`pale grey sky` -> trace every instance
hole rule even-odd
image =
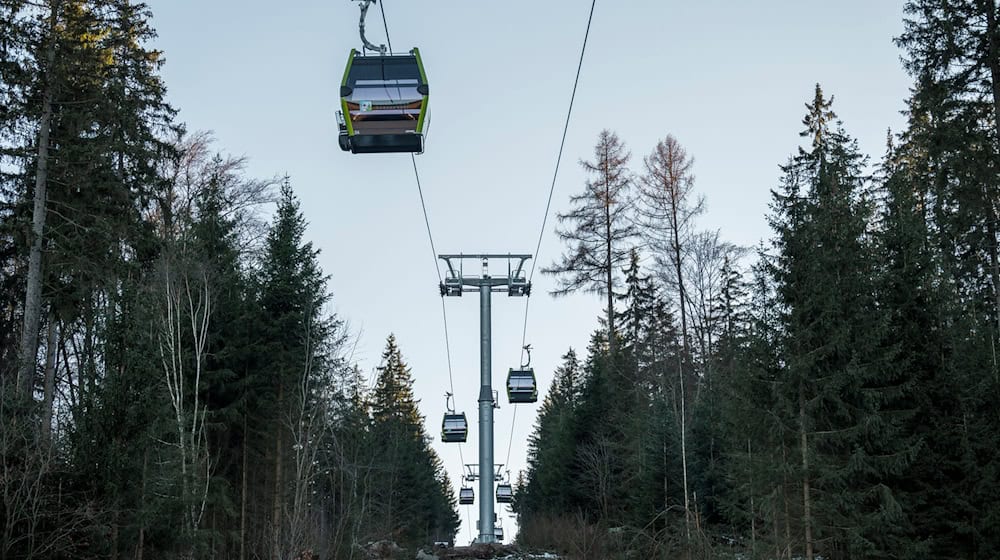
[[[782,164],[798,145],[804,106],[818,81],[836,99],[834,108],[863,150],[877,159],[884,151],[886,129],[903,127],[902,107],[910,84],[891,39],[902,31],[902,0],[614,1],[598,0],[551,216],[540,251],[539,266],[551,263],[563,249],[553,234],[554,212],[567,210],[568,197],[582,189],[584,177],[576,161],[591,158],[593,143],[603,127],[616,131],[632,151],[634,170],[664,135],[673,134],[695,158],[696,188],[707,196],[708,210],[699,225],[720,230],[726,240],[750,246],[769,236],[764,216]],[[165,51],[167,95],[191,130],[213,130],[220,150],[249,157],[249,172],[256,176],[290,175],[310,225],[307,235],[321,251],[321,263],[331,282],[336,312],[363,333],[355,358],[370,373],[377,364],[387,335],[394,332],[415,377],[415,390],[437,449],[457,486],[461,472],[458,447],[436,442],[448,379],[437,281],[409,155],[351,155],[338,149],[335,117],[339,84],[350,48],[359,46],[356,3],[345,0],[266,2],[262,0],[149,0],[160,36],[154,45]],[[393,47],[399,52],[420,47],[430,84],[431,123],[424,155],[416,156],[438,252],[534,252],[590,3],[582,0],[484,2],[386,0],[385,7]],[[532,363],[544,391],[562,354],[571,346],[583,353],[601,308],[597,296],[548,297],[553,279],[536,274],[527,337],[534,348]],[[478,300],[469,296],[447,300],[458,408],[470,414],[470,439],[463,449],[466,462],[476,462],[476,399],[478,391]],[[507,369],[518,361],[524,302],[502,296],[494,297],[494,385],[501,386]],[[503,397],[496,417],[498,462],[505,460],[509,441],[512,473],[525,467],[525,449],[538,406],[521,404],[516,413]],[[478,510],[463,508],[459,543],[470,539]],[[369,14],[369,39],[385,42],[377,5]],[[501,508],[506,533],[514,535],[514,519]]]

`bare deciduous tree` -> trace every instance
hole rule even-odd
[[[606,436],[600,436],[594,441],[581,447],[577,452],[578,459],[581,466],[581,481],[585,483],[587,488],[594,492],[601,509],[601,519],[605,520],[610,519],[612,494],[615,482],[615,465],[617,453],[611,441]]]
[[[284,537],[284,542],[280,543],[281,557],[292,557],[304,551],[318,548],[317,535],[320,524],[316,505],[311,499],[313,489],[320,473],[318,469],[320,442],[329,429],[327,405],[329,396],[319,385],[319,372],[315,370],[316,344],[313,335],[313,326],[310,322],[306,327],[304,350],[305,354],[305,363],[297,384],[292,406],[289,410],[286,425],[291,436],[293,468],[291,503],[281,509],[285,512],[285,528],[277,533]]]
[[[718,323],[721,311],[718,307],[722,294],[723,285],[725,281],[724,272],[727,260],[730,264],[737,262],[746,255],[747,249],[721,240],[719,230],[697,232],[691,236],[687,251],[688,257],[683,264],[684,272],[683,276],[687,281],[687,304],[691,312],[692,327],[698,346],[698,351],[703,360],[714,352],[714,344],[719,337],[718,331],[724,326]]]
[[[178,138],[174,143],[177,156],[165,162],[160,172],[167,180],[166,187],[159,197],[147,218],[158,224],[164,239],[174,239],[181,229],[195,216],[197,201],[213,181],[221,190],[225,212],[221,217],[232,220],[235,225],[239,249],[250,254],[255,253],[267,230],[267,221],[262,210],[276,201],[273,188],[280,182],[277,178],[263,179],[248,178],[243,174],[247,161],[242,157],[225,156],[213,151],[213,136],[208,132],[202,131]]]
[[[206,432],[207,405],[200,400],[201,380],[205,361],[212,305],[208,279],[203,271],[175,271],[172,263],[164,262],[161,271],[163,303],[160,328],[157,337],[161,362],[173,412],[177,439],[173,444],[177,449],[180,471],[182,502],[184,506],[183,527],[193,552],[195,535],[201,526],[207,503],[213,465]]]
[[[681,319],[682,354],[679,359],[680,399],[680,421],[686,530],[689,542],[691,535],[691,516],[688,483],[687,436],[688,404],[691,400],[695,377],[690,364],[691,352],[688,324],[688,298],[685,284],[684,265],[688,244],[692,237],[694,220],[704,210],[704,199],[694,195],[693,160],[673,136],[667,135],[644,160],[645,174],[640,178],[639,199],[639,214],[642,220],[643,234],[656,259],[661,277],[667,286],[675,291]]]
[[[630,217],[632,206],[631,192],[632,174],[627,166],[631,155],[615,133],[603,129],[595,147],[593,162],[581,161],[581,165],[593,178],[587,180],[584,192],[570,198],[573,208],[567,213],[556,215],[562,227],[555,229],[558,237],[570,246],[557,262],[541,271],[558,276],[558,288],[551,293],[558,296],[580,291],[595,293],[606,296],[609,340],[611,350],[615,348],[614,295],[613,290],[616,284],[615,272],[628,262],[631,247],[627,243],[637,236],[638,232]]]
[[[38,558],[72,557],[75,542],[73,537],[86,526],[95,524],[96,512],[87,504],[70,506],[65,504],[60,489],[52,486],[49,479],[54,476],[58,465],[54,448],[45,443],[35,425],[27,423],[5,407],[5,399],[0,398],[0,418],[5,419],[0,434],[0,559],[17,558],[31,559]]]

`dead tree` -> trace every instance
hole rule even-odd
[[[686,533],[689,543],[691,536],[691,512],[689,500],[687,444],[687,417],[695,379],[691,366],[691,348],[688,327],[688,297],[685,283],[684,266],[688,244],[692,236],[694,219],[704,210],[704,200],[694,194],[693,160],[673,136],[667,135],[644,160],[645,172],[639,180],[639,213],[644,237],[653,252],[667,286],[675,289],[681,320],[682,354],[678,359],[680,387],[680,431],[681,439]]]

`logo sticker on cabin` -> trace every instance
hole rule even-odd
[[[372,101],[361,101],[360,104],[360,111],[363,112],[368,112],[372,110]]]

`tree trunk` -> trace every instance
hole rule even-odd
[[[240,546],[239,560],[246,560],[246,545],[247,499],[248,442],[246,413],[244,410],[243,419],[242,458],[241,502],[240,506],[241,510],[240,515]]]
[[[680,239],[680,225],[677,205],[679,204],[678,195],[676,188],[670,192],[672,197],[671,222],[671,226],[673,239],[672,248],[674,252],[674,260],[675,270],[677,277],[679,297],[679,308],[681,316],[682,328],[682,342],[684,354],[684,360],[686,361],[690,354],[690,344],[688,335],[686,311],[686,294],[683,277],[682,268],[682,245]]]
[[[690,384],[684,368],[690,356],[690,352],[686,313],[686,299],[682,269],[682,250],[679,231],[680,225],[678,213],[679,195],[676,184],[670,194],[672,198],[671,211],[671,225],[673,241],[674,259],[675,270],[677,277],[682,328],[682,343],[683,351],[679,363],[679,367],[681,403],[681,433],[684,494],[685,520],[687,543],[689,548],[691,539],[689,495],[687,476],[686,429],[686,403]]]
[[[984,0],[987,23],[988,49],[989,68],[991,76],[994,113],[994,121],[997,145],[994,146],[995,161],[1000,165],[1000,27],[997,20],[997,7],[994,0]],[[997,217],[997,212],[994,201],[996,197],[993,193],[987,193],[986,203],[990,211],[989,222],[989,231],[991,238],[991,265],[992,278],[995,300],[995,315],[998,336],[1000,333],[1000,258],[998,258]]]
[[[784,511],[784,525],[785,547],[784,552],[781,557],[790,559],[792,556],[792,550],[791,521],[790,508],[788,498],[788,481],[786,475],[788,464],[787,450],[783,440],[781,445],[782,451],[782,480],[781,493]]]
[[[777,502],[775,502],[772,509],[774,537],[775,556],[776,560],[782,557],[781,553],[779,519]],[[779,491],[776,487],[774,490],[775,494],[774,493],[775,500],[777,500]]]
[[[990,186],[985,186],[984,190],[985,200],[989,215],[987,217],[987,232],[990,237],[989,244],[990,270],[994,294],[994,327],[997,329],[990,339],[995,340],[1000,333],[1000,256],[998,253],[997,220],[998,218],[993,199],[989,192]],[[996,374],[996,368],[994,363],[994,374]]]
[[[145,507],[147,492],[147,482],[149,451],[147,446],[144,451],[143,466],[141,481],[141,507]],[[136,560],[143,560],[144,553],[145,527],[145,521],[140,521],[136,554]]]
[[[111,560],[119,560],[119,551],[120,533],[118,515],[116,514],[113,519],[111,531]]]
[[[84,312],[84,320],[85,326],[82,365],[81,387],[86,387],[84,394],[85,412],[90,414],[94,409],[94,402],[97,392],[97,373],[95,345],[95,325],[94,294],[87,294]]]
[[[56,51],[56,31],[60,0],[55,0],[51,7],[49,18],[49,43],[47,47],[46,58],[47,63],[45,85],[42,99],[42,112],[39,127],[35,184],[28,272],[26,286],[23,329],[21,335],[18,375],[18,386],[20,395],[27,400],[32,398],[35,374],[41,306],[42,272],[42,255],[46,214],[46,193],[53,98],[55,86],[54,66]]]
[[[605,224],[606,244],[605,249],[606,255],[606,282],[607,300],[608,334],[609,352],[613,359],[616,350],[615,323],[613,301],[613,265],[612,238],[610,181],[609,176],[610,170],[607,166],[607,161],[609,156],[606,151],[605,158],[605,199],[604,203],[605,215]]]
[[[680,393],[681,415],[680,413],[681,427],[680,433],[681,437],[682,465],[685,517],[686,536],[688,549],[687,552],[688,557],[690,553],[691,529],[691,514],[689,500],[688,475],[686,445],[686,403],[685,386],[683,368],[679,368],[681,388]]]
[[[998,25],[998,8],[994,0],[985,0],[988,42],[988,59],[991,76],[994,111],[994,123],[998,141],[1000,141],[1000,25]]]
[[[50,308],[48,315],[48,321],[46,347],[46,358],[44,372],[44,398],[43,415],[41,421],[41,432],[43,440],[47,445],[51,440],[53,412],[55,370],[57,350],[56,329],[56,323],[54,314]]]
[[[283,430],[279,423],[276,429],[275,441],[274,488],[272,511],[273,537],[273,558],[281,558],[282,517],[283,485]],[[283,411],[283,387],[279,386],[277,402],[279,411]]]
[[[804,385],[800,382],[799,389],[799,432],[801,451],[803,504],[803,520],[806,556],[806,560],[813,560],[813,544],[811,510],[810,482],[806,425],[806,415],[805,406],[806,402]]]
[[[753,479],[753,461],[751,441],[748,437],[747,441],[748,475],[750,512],[751,530],[751,558],[756,557],[756,542],[757,538],[756,517],[756,511],[754,501],[754,493],[755,491]]]

